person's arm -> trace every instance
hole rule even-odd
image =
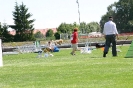
[[[106,37],[105,32],[105,25],[104,23],[103,34],[104,39]]]
[[[116,34],[117,39],[119,39],[118,34]]]
[[[77,40],[78,41],[79,41],[78,34],[76,32],[75,37]]]
[[[79,42],[79,38],[77,33],[77,39]]]
[[[113,27],[117,38],[118,39],[119,39],[118,34],[117,27],[116,29],[116,25],[115,23]]]

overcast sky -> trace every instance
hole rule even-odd
[[[55,28],[59,26],[62,22],[71,23],[75,22],[79,23],[78,5],[76,2],[76,0],[0,0],[0,21],[1,23],[14,24],[12,13],[14,10],[15,2],[18,2],[19,6],[23,2],[26,7],[29,8],[28,12],[33,14],[34,15],[30,18],[32,19],[35,19],[34,25],[35,29],[36,29]],[[107,10],[107,7],[115,2],[118,2],[118,0],[78,0],[79,2],[80,18],[82,23],[83,21],[87,23],[94,21],[97,22],[101,21],[100,20],[102,15],[106,14]]]

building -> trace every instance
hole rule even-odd
[[[45,29],[34,29],[33,34],[38,33],[36,32],[40,32],[45,36],[47,31],[50,29],[52,29],[54,34],[55,32],[56,34],[57,30],[56,28],[47,28]],[[16,31],[14,30],[12,30],[8,32],[12,35],[15,35],[16,33]]]

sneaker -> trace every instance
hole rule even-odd
[[[106,54],[108,53],[104,52],[103,55],[103,57],[106,57]]]
[[[73,55],[72,51],[70,54]]]
[[[75,55],[77,54],[72,54]]]
[[[72,55],[76,55],[75,54],[71,52],[70,54]]]
[[[106,54],[104,52],[103,57],[106,57]]]

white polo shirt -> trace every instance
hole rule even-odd
[[[103,34],[105,35],[118,34],[117,27],[116,29],[116,24],[114,22],[110,21],[109,21],[105,23],[104,26]]]

